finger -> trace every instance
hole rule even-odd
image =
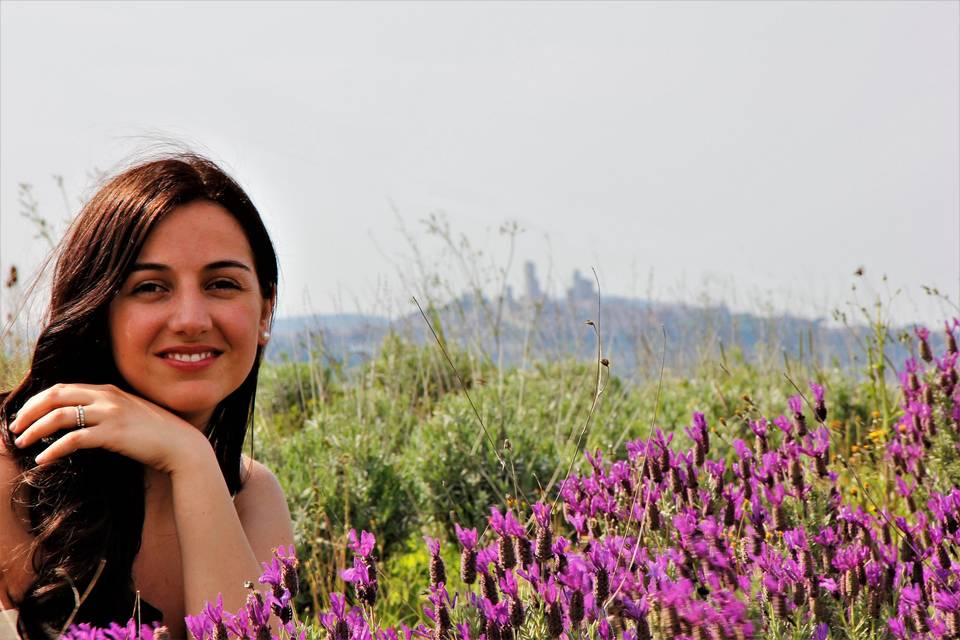
[[[101,393],[107,389],[108,385],[66,384],[60,383],[46,389],[28,399],[17,413],[16,418],[10,423],[9,428],[12,433],[19,433],[23,431],[33,423],[57,407],[61,407],[91,404],[99,391]]]
[[[27,447],[41,439],[52,435],[61,430],[79,428],[78,411],[76,406],[55,408],[31,424],[16,438],[15,443],[18,447]],[[84,426],[92,425],[90,413],[90,407],[84,407]]]
[[[36,456],[35,460],[37,465],[48,464],[70,454],[80,449],[95,448],[99,446],[95,441],[96,437],[95,431],[87,428],[81,428],[70,432],[54,442],[42,452]]]

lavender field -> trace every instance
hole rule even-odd
[[[553,363],[531,370],[498,372],[465,352],[428,349],[389,339],[378,359],[347,381],[328,370],[287,408],[263,412],[256,436],[287,488],[297,527],[297,550],[281,549],[261,578],[268,596],[252,590],[246,609],[228,613],[214,603],[187,623],[195,639],[260,638],[403,639],[648,638],[960,638],[960,465],[956,464],[960,430],[957,335],[960,324],[955,319],[941,328],[943,352],[934,354],[929,330],[920,327],[900,340],[914,356],[895,367],[882,358],[883,343],[869,343],[867,373],[822,368],[813,361],[794,363],[790,371],[738,361],[707,364],[694,376],[665,375],[648,386],[629,387],[608,376],[606,364]],[[134,637],[138,632],[132,623],[109,631],[74,628],[68,638]],[[288,388],[278,364],[273,388]],[[164,630],[141,629],[142,637],[163,637]]]

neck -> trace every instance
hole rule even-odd
[[[181,418],[189,423],[204,434],[206,434],[213,414],[213,409],[199,412],[181,413],[178,414]]]

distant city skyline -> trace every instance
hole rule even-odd
[[[111,170],[136,153],[167,140],[186,144],[224,164],[257,202],[278,248],[282,270],[280,315],[359,311],[403,316],[431,273],[446,279],[450,294],[482,281],[493,294],[505,285],[528,292],[527,261],[534,262],[541,292],[556,297],[594,285],[595,268],[602,293],[672,302],[725,304],[732,309],[826,317],[855,296],[860,304],[902,288],[895,310],[899,321],[936,322],[952,310],[923,293],[923,284],[960,299],[960,3],[933,2],[789,3],[340,3],[20,2],[0,2],[0,271],[5,279],[12,264],[28,278],[47,252],[20,211],[18,184],[32,183],[42,216],[61,222],[92,192],[94,170]],[[439,211],[446,215],[452,245],[420,223]],[[513,238],[500,230],[510,220],[523,230]],[[0,310],[8,311],[12,297],[0,286]],[[66,203],[53,175],[62,175]],[[482,250],[471,266],[460,260]],[[471,249],[457,248],[462,233]]]

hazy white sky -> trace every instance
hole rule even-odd
[[[398,226],[405,224],[427,256],[439,260],[438,243],[424,236],[419,220],[442,209],[452,225],[499,264],[506,260],[507,244],[496,232],[502,221],[515,220],[522,226],[510,279],[520,291],[523,260],[532,259],[564,288],[573,270],[596,268],[606,293],[693,300],[706,297],[746,310],[769,304],[796,312],[823,313],[847,300],[854,269],[862,265],[879,289],[881,273],[906,290],[899,304],[905,319],[936,320],[944,312],[919,289],[925,283],[960,298],[960,2],[530,3],[112,3],[0,2],[0,268],[36,266],[44,251],[19,213],[17,183],[34,183],[45,214],[60,220],[66,209],[50,175],[60,173],[74,202],[90,190],[92,169],[107,169],[157,139],[170,136],[208,153],[231,170],[259,205],[279,250],[283,270],[282,313],[378,310],[391,298],[403,312],[410,292],[396,275],[411,251]]]

